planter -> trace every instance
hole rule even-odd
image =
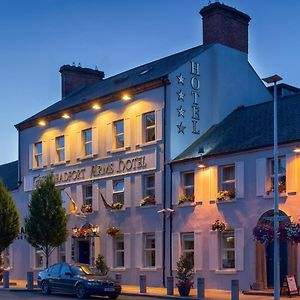
[[[181,195],[178,200],[177,205],[182,205],[184,203],[193,203],[194,201],[194,195]]]
[[[180,285],[182,286],[178,286],[178,291],[180,296],[189,296],[190,291],[191,287],[190,285]]]

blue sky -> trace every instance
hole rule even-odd
[[[132,0],[0,0],[0,95],[1,99],[0,120],[1,125],[0,138],[2,145],[0,149],[0,164],[17,159],[17,132],[14,125],[60,99],[61,89],[59,67],[64,64],[80,63],[84,67],[97,68],[104,71],[107,77],[133,67],[192,47],[202,43],[202,25],[199,10],[208,4],[208,0],[154,0],[148,1]],[[283,77],[285,83],[300,86],[298,71],[300,67],[300,41],[299,36],[300,20],[299,16],[300,1],[296,0],[247,0],[225,0],[224,3],[249,14],[252,18],[249,29],[249,60],[261,78],[277,73]]]

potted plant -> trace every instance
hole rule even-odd
[[[114,227],[111,227],[107,228],[106,233],[109,235],[114,236],[119,233],[120,233],[120,229],[116,227],[112,226]]]
[[[224,191],[219,191],[217,195],[217,201],[220,202],[227,201],[235,198],[235,191],[229,190],[222,190]]]
[[[188,296],[190,292],[191,287],[193,286],[193,282],[192,280],[194,275],[193,264],[192,260],[188,258],[181,255],[178,262],[177,263],[177,270],[176,278],[178,279],[177,286],[180,296]]]
[[[147,195],[149,196],[146,196],[142,199],[140,201],[140,206],[150,205],[154,205],[156,204],[155,200],[155,196],[151,195]]]
[[[190,195],[184,194],[180,196],[178,200],[177,205],[180,205],[186,202],[190,202],[193,203],[194,201],[194,195]]]
[[[107,274],[109,271],[109,267],[107,266],[103,255],[99,254],[97,258],[96,259],[95,264],[97,272],[98,273],[101,275],[107,275]]]

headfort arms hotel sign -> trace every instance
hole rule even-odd
[[[57,187],[58,186],[101,179],[129,174],[154,170],[156,169],[156,150],[155,152],[147,153],[143,152],[143,155],[127,156],[120,158],[113,158],[99,163],[99,162],[85,166],[59,171],[61,172],[53,172]],[[40,180],[51,172],[46,172],[44,173],[39,173],[32,175],[25,176],[24,189],[25,191],[29,191],[33,190]]]

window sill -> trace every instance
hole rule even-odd
[[[111,154],[124,152],[129,149],[131,148],[129,147],[124,147],[120,148],[112,149],[108,151],[107,152]]]
[[[158,270],[158,268],[154,267],[144,267],[140,268],[140,271],[144,271],[147,272],[150,271],[148,272],[154,271],[154,272]]]
[[[118,272],[122,272],[126,271],[126,267],[114,267],[116,268],[111,268],[111,271]]]
[[[91,159],[96,155],[90,154],[92,155],[83,156],[79,158],[76,159],[80,161],[82,160],[82,161]]]
[[[268,199],[273,199],[274,197],[274,192],[268,192],[270,193],[266,193],[263,197],[263,198]],[[285,198],[287,197],[287,193],[286,192],[284,193],[279,193],[279,197],[281,198]]]
[[[191,203],[190,201],[190,203],[186,202],[181,204],[180,205],[176,204],[178,208],[191,207],[192,207],[196,206],[196,202]]]
[[[141,206],[139,205],[136,207],[143,209],[154,208],[158,205],[154,204],[150,204],[152,205],[145,205]]]
[[[223,269],[221,270],[215,270],[216,275],[217,274],[224,275],[232,275],[237,274],[237,270],[235,269]]]
[[[67,161],[64,161],[60,162],[56,162],[51,164],[51,166],[57,166],[64,165],[68,162]]]
[[[220,201],[218,200],[217,199],[215,203],[217,204],[230,203],[238,201],[237,200],[235,197],[234,199],[224,200]]]
[[[159,140],[155,140],[153,141],[148,142],[137,144],[137,146],[136,144],[137,148],[141,148],[149,146],[156,145],[158,141]]]
[[[32,170],[34,171],[39,170],[43,170],[44,168],[44,166],[40,166],[42,167],[33,167]]]

